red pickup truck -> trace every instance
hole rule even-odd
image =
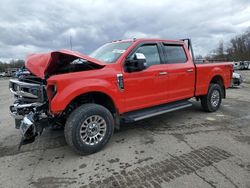
[[[48,126],[63,126],[67,144],[80,154],[90,154],[98,151],[106,145],[112,136],[114,128],[119,128],[120,121],[131,122],[192,106],[189,99],[194,97],[200,101],[204,111],[213,112],[220,108],[221,101],[226,95],[225,89],[230,86],[233,67],[232,63],[204,63],[200,64],[194,63],[192,46],[190,39],[178,40],[142,39],[116,41],[103,45],[88,56],[73,51],[65,50],[42,54],[35,54],[28,56],[25,65],[31,74],[10,80],[10,90],[17,99],[10,107],[10,111],[16,122],[16,128],[20,129],[22,136],[21,145],[33,142],[38,134],[41,134],[43,129]]]

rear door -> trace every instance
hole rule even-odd
[[[168,102],[176,101],[179,100],[193,97],[194,95],[195,83],[195,67],[190,57],[186,52],[188,52],[185,48],[183,44],[162,43],[167,70],[168,80],[166,87],[168,99]]]

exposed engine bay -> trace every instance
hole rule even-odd
[[[76,58],[72,57],[71,58],[67,57],[65,57],[61,55],[61,57],[60,61],[57,65],[57,66],[52,68],[54,69],[49,71],[48,72],[47,76],[59,74],[69,73],[74,72],[84,71],[98,69],[102,68],[102,66],[89,62],[86,60],[80,58]]]

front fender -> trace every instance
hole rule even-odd
[[[56,83],[58,89],[57,93],[50,102],[50,110],[52,114],[57,114],[63,111],[72,100],[81,95],[86,93],[93,92],[100,92],[105,94],[109,96],[113,101],[117,109],[121,108],[122,104],[121,95],[116,85],[115,81],[112,82],[104,80],[98,79],[88,79],[84,80],[80,80],[70,83],[65,86],[65,82],[60,83],[60,82]]]

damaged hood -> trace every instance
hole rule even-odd
[[[39,54],[32,54],[27,56],[25,63],[26,68],[32,73],[38,77],[44,79],[46,74],[50,74],[54,71],[61,66],[65,65],[76,59],[83,59],[94,64],[100,65],[101,66],[105,66],[105,63],[102,62],[96,59],[90,57],[86,55],[81,54],[78,52],[76,52],[68,50],[61,50],[59,51],[55,51],[47,53]]]

